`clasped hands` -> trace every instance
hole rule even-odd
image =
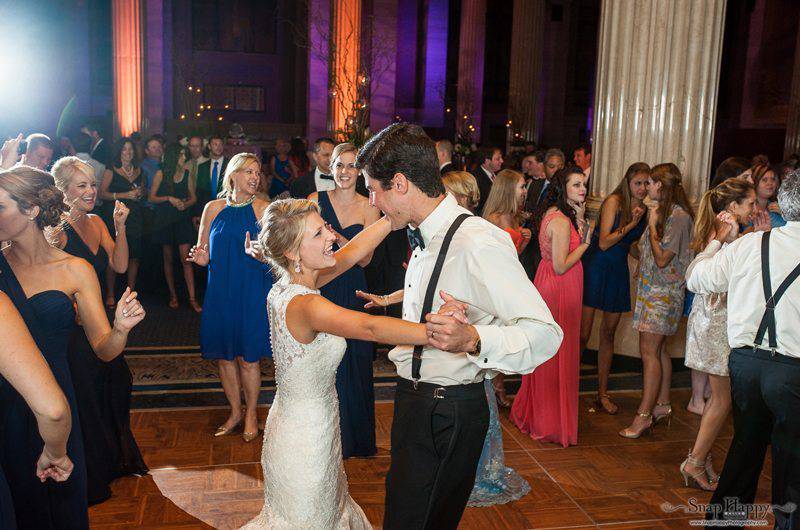
[[[459,301],[444,291],[438,292],[444,303],[439,309],[437,313],[428,313],[425,317],[429,345],[437,349],[455,353],[474,352],[478,341],[480,338],[475,327],[470,324],[466,316],[468,304]]]

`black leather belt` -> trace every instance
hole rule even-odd
[[[423,396],[441,399],[449,398],[454,399],[474,398],[478,397],[485,396],[484,383],[481,382],[461,385],[451,385],[445,386],[422,382],[416,382],[398,377],[397,384],[397,389],[404,392],[408,392]]]

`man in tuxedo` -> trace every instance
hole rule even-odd
[[[88,119],[81,128],[81,132],[87,135],[91,138],[91,144],[89,153],[90,157],[105,165],[107,167],[111,167],[113,163],[111,151],[111,147],[108,142],[104,139],[100,133],[100,124],[99,120],[93,119]]]
[[[547,182],[544,168],[545,156],[545,151],[538,150],[533,152],[525,154],[521,162],[521,170],[526,180],[527,186],[527,193],[525,205],[525,210],[531,213],[538,203],[545,184]]]
[[[187,145],[191,158],[198,166],[209,159],[204,156],[203,150],[204,146],[204,142],[202,137],[198,135],[193,135],[188,138]]]
[[[195,218],[197,223],[199,223],[199,219],[206,204],[217,197],[222,188],[223,180],[226,168],[229,160],[224,155],[224,141],[222,137],[217,135],[212,135],[208,141],[208,149],[209,159],[198,165],[196,188],[197,200],[195,212]]]
[[[311,193],[322,191],[330,191],[334,189],[335,185],[330,167],[332,151],[335,146],[334,140],[328,137],[320,137],[314,142],[312,154],[316,167],[304,175],[295,180],[290,186],[290,194],[292,198],[307,198]]]
[[[589,179],[591,175],[592,149],[590,143],[586,142],[580,144],[573,152],[573,160],[575,164],[582,169],[584,174],[587,178],[586,182],[588,187]]]
[[[443,175],[448,172],[457,170],[456,169],[452,162],[453,144],[449,140],[443,139],[436,142],[435,146],[440,168],[440,174]]]
[[[550,181],[557,171],[564,167],[564,153],[558,149],[551,149],[547,151],[537,151],[532,155],[527,155],[523,160],[523,172],[531,178],[526,199],[525,210],[532,214],[537,208],[545,194]],[[535,276],[541,257],[538,241],[537,227],[533,225],[533,215],[523,225],[533,231],[532,241],[526,247],[520,255],[520,260],[528,278],[532,281]]]
[[[500,171],[504,162],[502,150],[498,147],[486,146],[488,147],[481,147],[478,152],[478,159],[480,162],[480,167],[472,173],[477,182],[480,194],[480,198],[477,212],[481,213],[489,194],[497,172]]]

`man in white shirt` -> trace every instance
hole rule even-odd
[[[772,500],[776,529],[800,529],[800,457],[797,450],[800,437],[800,279],[796,279],[800,272],[800,171],[795,171],[785,178],[778,194],[778,204],[787,223],[784,227],[748,234],[723,247],[722,243],[732,230],[739,230],[735,220],[727,218],[717,219],[716,237],[687,269],[687,288],[693,292],[703,294],[728,292],[727,334],[731,352],[729,360],[733,409],[734,435],[707,517],[711,519],[743,519],[726,499],[735,499],[740,506],[753,503],[767,447],[772,444]],[[787,509],[789,503],[794,503],[794,509]]]
[[[386,483],[387,492],[384,530],[428,528],[445,529],[457,527],[472,488],[488,422],[488,409],[482,381],[499,373],[529,373],[555,355],[564,335],[519,263],[515,249],[508,234],[480,217],[469,216],[455,232],[443,263],[439,281],[429,287],[431,276],[448,230],[463,213],[469,215],[442,186],[434,144],[418,126],[400,123],[391,125],[372,138],[359,152],[356,165],[364,171],[371,203],[382,210],[397,228],[408,225],[413,248],[404,281],[403,319],[427,322],[433,346],[424,348],[414,362],[414,348],[400,345],[389,352],[399,374],[392,431],[392,460]],[[434,315],[442,305],[439,289],[468,305],[468,325],[448,316]],[[423,316],[424,299],[430,287],[433,303]]]
[[[579,145],[573,152],[573,160],[576,166],[580,167],[587,179],[587,187],[588,185],[588,180],[591,175],[592,148],[590,143],[586,142]]]

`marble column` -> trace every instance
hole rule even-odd
[[[145,0],[145,17],[146,23],[144,44],[146,60],[144,67],[144,106],[143,129],[146,134],[162,133],[165,129],[165,121],[172,117],[172,77],[172,55],[171,51],[172,37],[172,13],[171,0]]]
[[[794,59],[794,63],[790,96],[787,119],[784,149],[784,160],[793,154],[800,153],[800,31],[798,31]]]
[[[329,92],[330,18],[331,5],[329,0],[308,0],[308,80],[307,103],[307,127],[306,132],[310,147],[317,138],[323,136],[329,136],[328,120]]]
[[[359,76],[361,45],[361,0],[332,0],[333,6],[333,19],[331,41],[332,55],[331,53],[332,83],[334,89],[331,93],[331,130],[343,130],[347,125],[346,121],[352,118],[359,95]]]
[[[397,66],[396,62],[397,48],[398,5],[396,0],[373,0],[372,5],[371,51],[370,56],[371,66],[370,77],[370,130],[376,133],[392,122],[396,113],[396,82]]]
[[[474,127],[473,139],[479,142],[482,113],[483,84],[484,76],[485,25],[486,13],[486,0],[462,0],[461,7],[457,100],[457,110],[459,119],[466,115]]]
[[[542,54],[545,12],[545,0],[515,0],[514,4],[509,89],[509,117],[512,122],[512,130],[522,136],[525,140],[538,141],[540,134],[537,117],[540,100],[540,84],[542,69]]]
[[[708,186],[725,15],[725,0],[604,0],[601,9],[595,105],[592,194],[600,199],[616,187],[628,165],[638,161],[654,164],[673,161],[684,174],[684,184],[691,199],[697,201]]]
[[[142,7],[139,0],[112,0],[112,29],[113,49],[112,54],[114,81],[114,128],[116,133],[126,136],[141,129],[143,102],[143,79]]]

